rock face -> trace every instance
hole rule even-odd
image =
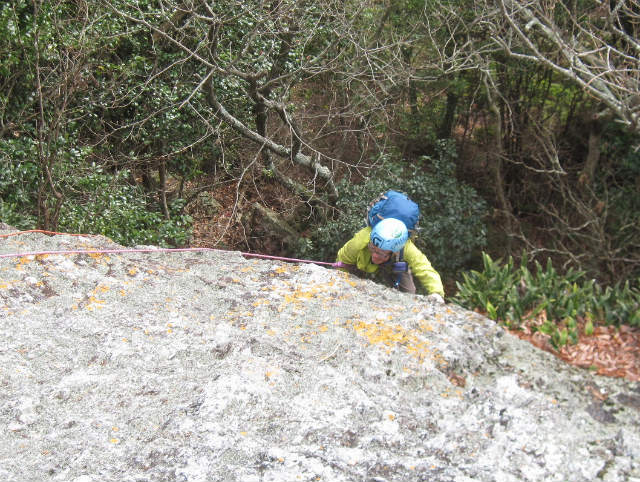
[[[430,306],[422,296],[405,294],[322,267],[243,258],[238,252],[156,252],[35,255],[0,258],[0,430],[0,479],[10,481],[472,481],[627,481],[640,480],[640,387],[634,383],[599,377],[568,366],[506,333],[492,321],[454,305]],[[120,249],[106,238],[31,233],[0,238],[0,254],[56,250]],[[16,231],[0,224],[0,236]]]

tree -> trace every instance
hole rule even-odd
[[[417,115],[417,86],[442,80],[444,76],[470,68],[472,64],[455,49],[447,53],[430,37],[459,36],[446,28],[451,7],[439,12],[437,2],[407,1],[387,3],[327,1],[323,3],[291,1],[267,2],[229,0],[222,2],[192,1],[164,1],[156,8],[144,2],[133,5],[104,3],[124,19],[147,30],[153,41],[153,49],[158,57],[167,52],[180,52],[181,58],[173,57],[163,70],[187,69],[189,74],[178,82],[189,91],[175,108],[193,110],[202,121],[214,125],[212,118],[222,122],[256,145],[266,166],[285,184],[309,199],[312,191],[284,174],[283,166],[271,161],[272,154],[308,168],[313,177],[305,182],[313,188],[320,178],[333,199],[337,195],[333,182],[336,169],[357,164],[375,150],[374,158],[386,150],[387,135],[397,113],[403,111],[407,99]],[[325,140],[348,132],[360,148],[356,156],[337,156]],[[318,87],[329,103],[318,110],[304,99],[307,92],[312,96]],[[464,24],[465,15],[456,19],[457,28]]]
[[[32,2],[18,1],[3,5],[0,10],[2,29],[1,41],[9,54],[3,59],[0,74],[3,89],[0,138],[4,144],[3,173],[9,183],[18,182],[23,184],[24,190],[12,197],[14,204],[23,204],[35,189],[37,197],[37,224],[46,229],[55,229],[65,199],[62,174],[79,151],[73,144],[73,128],[83,121],[86,114],[79,107],[87,80],[86,73],[91,57],[91,44],[86,42],[86,34],[92,23],[85,8],[77,10],[66,2],[45,2],[37,0]]]
[[[333,50],[324,25],[330,22],[334,4],[326,11],[312,3],[298,2],[194,2],[161,2],[159,10],[146,6],[110,5],[117,14],[131,22],[147,29],[154,42],[153,47],[159,57],[166,51],[180,51],[180,58],[172,58],[172,64],[162,67],[168,70],[190,65],[188,78],[183,78],[181,84],[190,86],[190,92],[173,108],[193,110],[206,124],[217,118],[257,145],[270,167],[282,181],[302,192],[310,192],[283,174],[270,159],[271,154],[286,158],[309,169],[324,182],[330,193],[335,194],[331,170],[321,163],[322,153],[307,140],[294,115],[295,106],[292,102],[292,89],[302,81],[324,73],[332,56],[341,54]],[[280,125],[269,131],[270,113],[280,120]]]
[[[495,40],[510,56],[545,65],[574,82],[603,104],[604,108],[598,115],[613,114],[633,131],[640,132],[639,114],[640,110],[640,22],[640,4],[635,0],[556,2],[552,3],[520,0],[499,0],[497,4],[508,25],[508,36],[495,31]]]
[[[501,0],[494,3],[498,10],[486,10],[483,23],[493,43],[502,50],[483,58],[483,75],[488,104],[494,115],[491,169],[494,174],[494,188],[509,239],[516,239],[531,252],[551,254],[608,282],[638,273],[640,266],[636,242],[638,219],[634,212],[619,207],[638,204],[631,188],[640,166],[622,165],[627,151],[616,153],[614,158],[606,158],[607,146],[621,136],[638,146],[640,141],[638,120],[639,68],[637,33],[638,4],[634,2],[537,2]],[[622,124],[629,131],[625,136],[614,124]],[[623,193],[628,193],[633,198],[623,202]]]

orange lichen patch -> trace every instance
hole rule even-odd
[[[429,356],[434,360],[438,358],[428,346],[429,342],[421,337],[419,331],[415,330],[409,330],[399,325],[392,325],[382,321],[377,320],[372,322],[360,321],[354,322],[350,325],[358,334],[364,337],[373,345],[384,345],[389,353],[392,348],[399,347],[403,348],[408,354],[421,363]]]
[[[254,316],[254,313],[250,312],[244,312],[232,310],[226,313],[225,318],[228,321],[232,324],[234,324],[237,322],[242,322],[241,325],[246,321],[246,318],[250,318]],[[240,326],[243,330],[242,326]]]
[[[370,308],[374,311],[381,311],[390,312],[401,313],[407,310],[406,309],[406,308],[402,306],[397,305],[395,306],[388,306],[384,305],[382,306],[374,305]]]
[[[382,322],[377,321],[372,323],[361,321],[354,325],[354,330],[361,335],[367,338],[371,344],[383,344],[387,346],[391,346],[399,343],[405,341],[406,335],[405,331],[402,327],[396,326],[390,326]]]
[[[105,302],[104,300],[98,299],[94,296],[93,295],[88,298],[88,303],[86,307],[87,311],[92,311],[97,308],[98,309],[100,309],[104,307],[102,306]]]
[[[421,320],[419,323],[420,328],[422,332],[430,332],[434,330],[433,326],[428,322],[425,320]]]
[[[319,291],[317,288],[313,288],[307,291],[297,289],[290,293],[286,293],[284,296],[284,301],[277,310],[282,311],[286,305],[293,303],[298,304],[311,299],[315,297]]]
[[[88,253],[88,256],[101,263],[110,261],[110,257],[106,255],[103,253],[98,253],[94,252],[92,253]]]
[[[459,389],[459,388],[452,391],[452,388],[447,388],[445,391],[440,394],[441,397],[446,398],[453,396],[462,399],[464,392],[463,390]]]
[[[28,264],[32,261],[29,256],[24,256],[20,258],[19,258],[17,263],[14,268],[18,271],[22,271],[24,266],[24,265]]]

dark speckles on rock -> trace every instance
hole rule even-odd
[[[217,359],[222,359],[226,357],[231,351],[233,346],[231,342],[227,342],[225,343],[220,343],[213,346],[211,350],[212,355]]]
[[[349,279],[342,273],[316,266],[245,260],[237,253],[167,254],[159,251],[145,254],[102,256],[49,256],[42,262],[0,262],[4,283],[0,289],[3,308],[0,343],[0,426],[10,427],[0,445],[0,480],[40,480],[44,468],[56,468],[55,477],[71,481],[170,481],[233,480],[415,481],[509,480],[592,481],[600,474],[611,482],[640,479],[640,437],[638,429],[639,384],[597,377],[597,385],[609,398],[602,404],[585,388],[595,375],[568,369],[557,359],[504,332],[492,321],[449,304],[439,308],[423,302],[422,296],[402,294],[369,281]],[[101,236],[88,239],[30,234],[20,238],[25,251],[115,246]],[[17,249],[0,241],[0,252]]]
[[[359,438],[355,432],[351,430],[346,430],[339,439],[340,444],[346,447],[350,447],[352,448],[357,446]]]
[[[604,403],[600,402],[592,402],[586,409],[587,413],[595,420],[601,423],[607,424],[611,424],[616,422],[616,418],[610,410],[605,409]]]
[[[630,395],[625,393],[617,395],[616,400],[620,403],[626,406],[640,411],[640,395]]]
[[[42,285],[41,286],[41,291],[44,297],[49,298],[54,297],[52,296],[56,296],[59,294],[54,290],[53,290],[47,281],[41,281]]]

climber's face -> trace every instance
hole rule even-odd
[[[392,251],[388,250],[383,250],[377,247],[371,243],[369,243],[368,248],[371,254],[371,261],[375,264],[380,264],[384,263],[390,259]]]

